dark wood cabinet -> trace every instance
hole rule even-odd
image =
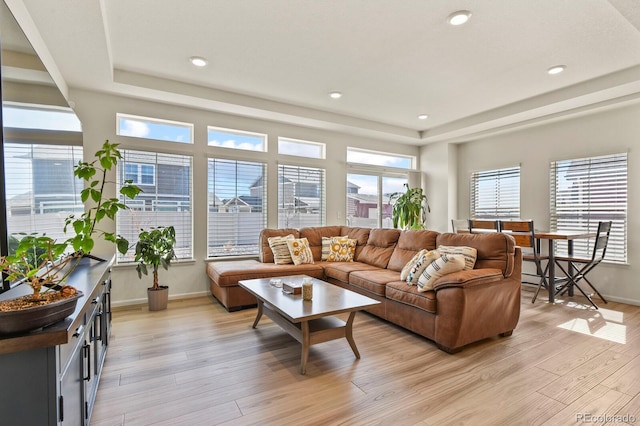
[[[72,425],[85,425],[89,423],[107,350],[111,328],[111,286],[110,271],[114,260],[98,261],[87,258],[82,260],[69,277],[67,283],[79,289],[84,295],[78,302],[75,312],[65,320],[40,330],[20,335],[0,336],[0,411],[3,424]],[[1,295],[3,299],[21,295],[19,287]]]

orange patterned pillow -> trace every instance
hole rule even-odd
[[[355,253],[355,248],[357,243],[357,239],[352,239],[345,237],[332,237],[330,243],[329,254],[326,261],[339,262],[353,262],[353,258]]]
[[[312,252],[309,245],[307,238],[301,238],[299,239],[291,239],[286,241],[292,260],[295,265],[304,264],[310,264],[314,263]]]

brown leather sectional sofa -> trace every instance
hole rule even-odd
[[[452,353],[473,342],[497,335],[510,336],[519,321],[522,256],[512,237],[501,233],[473,234],[440,233],[432,231],[401,231],[393,229],[375,229],[340,226],[327,226],[297,229],[264,229],[260,235],[260,260],[217,261],[206,263],[212,294],[230,311],[257,304],[255,298],[238,286],[238,280],[302,274],[312,276],[371,297],[382,302],[368,312],[434,341],[440,349]],[[467,270],[445,275],[437,280],[432,291],[418,292],[417,287],[400,280],[400,273],[405,264],[421,249],[434,249],[441,245],[473,247],[477,249],[477,259],[473,270]],[[314,264],[275,264],[267,239],[273,236],[284,236],[292,233],[297,238],[307,237],[314,256]],[[321,262],[322,237],[345,236],[358,240],[353,262]]]

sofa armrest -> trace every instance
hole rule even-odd
[[[482,268],[480,269],[476,269],[461,271],[445,275],[437,280],[435,281],[433,289],[436,291],[446,288],[456,287],[461,288],[467,288],[496,282],[504,279],[502,271],[498,269],[488,268]]]

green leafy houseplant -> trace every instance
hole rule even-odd
[[[430,208],[428,204],[428,198],[423,192],[422,188],[411,188],[405,183],[404,185],[406,189],[405,193],[399,192],[392,193],[389,198],[389,204],[393,204],[392,213],[393,227],[408,230],[416,230],[425,229],[426,211],[430,212]]]
[[[136,267],[139,278],[148,274],[148,268],[151,268],[153,276],[153,285],[149,290],[158,290],[160,287],[158,283],[158,272],[160,265],[166,270],[170,267],[171,260],[175,258],[174,246],[176,241],[175,234],[175,230],[173,226],[152,228],[150,231],[141,230],[139,234],[139,239],[135,247],[135,261],[139,263]]]

